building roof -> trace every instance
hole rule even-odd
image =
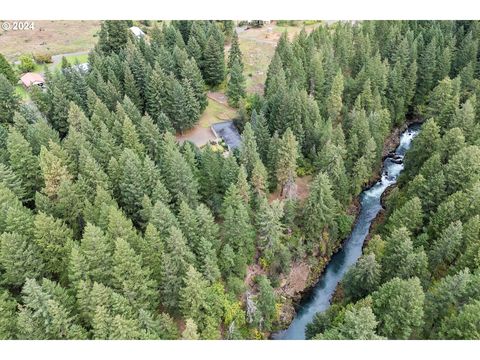
[[[20,79],[23,84],[27,87],[31,86],[33,84],[37,84],[46,82],[45,81],[41,74],[36,73],[28,72],[30,73],[25,73]]]
[[[145,34],[139,27],[133,26],[129,28],[132,33],[136,36],[138,37],[142,37],[146,35]]]
[[[73,65],[73,68],[80,71],[87,72],[90,68],[90,66],[88,62],[84,63],[82,63]]]
[[[215,135],[221,137],[225,142],[231,151],[232,150],[238,148],[241,144],[241,137],[237,129],[232,121],[226,121],[228,122],[223,122],[212,125],[212,130],[214,131]]]

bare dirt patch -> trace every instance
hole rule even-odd
[[[311,175],[307,175],[305,176],[296,178],[297,193],[297,197],[300,201],[304,201],[308,196],[310,192],[310,185],[313,179]],[[269,196],[269,200],[270,202],[278,199],[283,199],[283,198],[280,194],[280,189],[278,189],[274,192],[272,192]]]
[[[201,147],[208,143],[208,142],[216,139],[211,129],[211,126],[216,123],[234,119],[237,115],[237,111],[226,104],[226,98],[224,94],[219,92],[214,93],[210,92],[208,95],[208,105],[195,127],[183,133],[177,135],[177,139],[181,144],[185,141],[192,141],[196,146]]]
[[[255,263],[256,264],[249,265],[247,268],[247,273],[245,279],[245,284],[249,289],[253,289],[255,284],[255,280],[256,276],[260,275],[264,275],[266,274],[264,270],[259,264]]]
[[[48,53],[53,55],[91,50],[97,41],[96,35],[100,28],[100,21],[80,20],[40,20],[34,22],[34,30],[12,31],[0,31],[0,48],[2,53],[11,61],[16,60],[21,54],[33,54]]]
[[[198,126],[180,135],[177,135],[177,140],[181,143],[186,142],[184,141],[189,141],[193,143],[198,147],[202,147],[210,141],[216,140],[213,133],[210,128],[205,128]]]
[[[310,270],[309,265],[304,262],[297,262],[292,265],[289,274],[282,280],[280,286],[277,290],[278,293],[284,296],[290,297],[294,297],[298,293],[303,291],[307,287],[308,283],[308,277]]]
[[[219,103],[223,105],[228,106],[228,99],[226,95],[224,93],[220,92],[209,92],[207,95],[210,99],[214,100]]]

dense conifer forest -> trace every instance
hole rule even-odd
[[[261,339],[280,328],[284,300],[277,290],[294,263],[305,262],[321,268],[349,234],[355,219],[355,202],[362,189],[373,181],[380,168],[387,138],[413,120],[424,124],[405,159],[405,168],[398,185],[385,196],[385,218],[376,225],[359,261],[346,275],[328,312],[318,314],[306,330],[309,338],[319,339],[480,339],[480,104],[479,21],[382,21],[338,22],[290,37],[282,34],[268,69],[263,94],[246,93],[244,61],[233,21],[174,21],[153,28],[144,39],[131,35],[128,21],[104,21],[87,69],[64,61],[60,70],[45,73],[46,87],[31,90],[32,103],[22,102],[15,91],[16,78],[10,64],[0,55],[0,339]],[[235,124],[242,134],[242,147],[225,155],[209,145],[199,148],[189,142],[177,143],[176,136],[194,127],[207,106],[207,90],[224,89],[230,105],[240,110]],[[307,199],[298,197],[297,179],[312,176]],[[253,268],[261,271],[249,281]]]

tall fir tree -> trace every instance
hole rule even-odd
[[[216,39],[214,35],[210,35],[206,44],[204,53],[203,68],[203,75],[206,83],[211,86],[216,86],[223,82],[225,75],[225,64],[223,43],[219,44],[218,39]]]
[[[226,93],[228,97],[228,101],[231,106],[238,107],[240,101],[244,98],[246,94],[245,83],[245,78],[242,72],[242,68],[238,60],[235,60],[232,65],[230,70],[229,77],[227,85],[227,91]]]
[[[3,125],[12,124],[13,120],[14,113],[19,109],[20,103],[20,99],[16,93],[15,89],[9,79],[0,73],[0,124]]]
[[[2,75],[9,80],[12,84],[16,83],[17,78],[13,69],[9,62],[5,59],[4,55],[0,53],[0,75]]]
[[[296,186],[295,182],[296,178],[297,160],[299,156],[298,145],[295,136],[291,130],[287,129],[280,142],[278,157],[278,161],[276,165],[276,178],[281,189],[280,194],[288,198],[296,197]]]

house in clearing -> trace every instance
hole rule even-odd
[[[136,26],[133,26],[128,29],[134,34],[132,35],[136,36],[138,38],[142,38],[146,35],[145,34],[140,28]]]
[[[217,138],[223,139],[229,150],[232,151],[235,149],[240,147],[241,143],[241,137],[236,127],[235,126],[233,121],[225,121],[227,122],[222,122],[214,124],[211,126],[212,131]]]
[[[30,72],[22,75],[20,79],[21,83],[27,88],[29,88],[33,85],[35,85],[43,88],[45,83],[45,81],[42,75],[37,73]]]

